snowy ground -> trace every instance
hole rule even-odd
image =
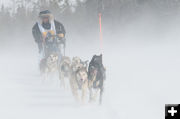
[[[9,45],[9,42],[5,45],[1,45],[0,55],[0,118],[3,119],[79,119],[142,119],[164,119],[164,105],[170,103],[180,103],[180,97],[177,93],[180,89],[179,85],[180,81],[180,57],[179,53],[180,49],[180,43],[178,38],[176,32],[173,32],[168,35],[162,35],[165,37],[146,37],[155,34],[144,34],[144,37],[135,37],[142,33],[142,31],[134,35],[134,34],[128,32],[128,34],[121,34],[121,38],[114,36],[118,42],[109,42],[110,38],[104,40],[104,61],[107,71],[107,80],[105,84],[105,91],[103,104],[102,106],[86,104],[88,105],[79,104],[75,102],[70,92],[62,90],[59,86],[58,80],[55,80],[43,83],[38,71],[37,54],[36,44],[34,44],[32,39],[21,42],[17,40]],[[69,41],[67,48],[67,55],[71,56],[80,56],[85,60],[91,58],[93,54],[97,53],[98,46],[94,39],[88,46],[84,40],[80,46],[79,41],[75,42]]]
[[[87,118],[85,119],[99,118],[108,119],[112,117],[115,112],[106,105],[101,106],[94,104],[93,105],[87,104],[83,105],[76,102],[73,97],[69,90],[64,90],[60,88],[60,83],[57,78],[50,80],[44,81],[40,75],[38,69],[38,65],[37,51],[35,44],[31,44],[23,50],[15,46],[23,46],[23,44],[19,44],[19,42],[11,44],[11,52],[7,52],[1,51],[1,58],[0,60],[1,64],[0,73],[1,71],[0,78],[0,118],[7,119],[17,118],[20,119],[33,119],[31,118],[38,119],[57,119],[61,118],[68,119],[76,118],[81,119]],[[5,50],[8,48],[5,46],[1,46],[6,48],[3,49]],[[30,45],[34,45],[34,47]]]

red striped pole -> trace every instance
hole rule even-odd
[[[99,13],[99,25],[100,29],[99,27],[100,32],[99,30],[100,34],[100,50],[102,54],[103,52],[102,53],[103,49],[103,42],[102,29],[102,15],[103,14]]]

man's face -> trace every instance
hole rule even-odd
[[[42,20],[43,23],[49,23],[49,17],[43,17]]]

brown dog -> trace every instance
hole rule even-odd
[[[45,76],[45,79],[47,79],[49,73],[53,72],[58,71],[58,55],[55,53],[50,54],[47,58],[42,59],[40,63],[40,68],[41,74]]]
[[[72,66],[71,65],[72,70],[70,82],[72,92],[74,96],[77,100],[83,102],[84,104],[87,95],[88,87],[88,80],[87,67],[87,63],[85,62],[83,62],[79,59],[81,58],[75,57],[74,59],[73,57]]]
[[[62,56],[62,59],[59,65],[59,78],[61,82],[61,87],[65,88],[66,89],[68,87],[66,82],[65,79],[66,78],[68,78],[69,81],[71,74],[71,59],[68,57],[64,56],[63,58]]]

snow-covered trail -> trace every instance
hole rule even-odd
[[[55,79],[44,81],[40,75],[38,69],[38,65],[37,60],[38,62],[36,45],[34,48],[30,46],[25,48],[25,46],[23,51],[21,48],[16,48],[17,44],[13,44],[15,45],[11,47],[11,52],[7,52],[1,51],[1,54],[0,63],[1,61],[0,70],[0,118],[7,119],[48,119],[57,119],[61,118],[66,119],[85,119],[83,118],[90,119],[97,119],[101,118],[106,119],[110,119],[115,113],[113,109],[106,107],[109,105],[102,105],[104,106],[85,104],[85,105],[77,103],[74,99],[70,91],[66,91],[60,88],[60,84],[59,80],[55,78]]]
[[[82,105],[75,102],[70,92],[62,90],[59,86],[59,82],[56,80],[51,81],[49,83],[43,83],[38,71],[38,62],[36,44],[33,43],[32,39],[24,42],[17,42],[10,44],[11,48],[5,45],[1,46],[0,55],[0,118],[7,119],[17,118],[20,119],[37,119],[41,118],[46,119],[57,119],[61,118],[66,119],[100,119],[98,118],[107,119],[133,119],[131,118],[140,119],[157,119],[164,118],[164,107],[166,103],[180,103],[180,96],[176,94],[180,89],[179,85],[180,81],[180,57],[179,53],[180,49],[180,42],[174,38],[171,40],[165,40],[162,42],[156,42],[157,39],[150,39],[146,41],[134,40],[134,36],[132,39],[128,38],[115,43],[105,40],[104,45],[104,61],[107,71],[107,79],[105,83],[105,93],[103,99],[103,106],[86,104],[88,105]],[[93,54],[97,54],[98,45],[91,43],[90,45],[86,45],[86,41],[80,42],[76,42],[68,41],[67,50],[67,55],[72,57],[75,56],[79,56],[85,60],[90,59]]]

